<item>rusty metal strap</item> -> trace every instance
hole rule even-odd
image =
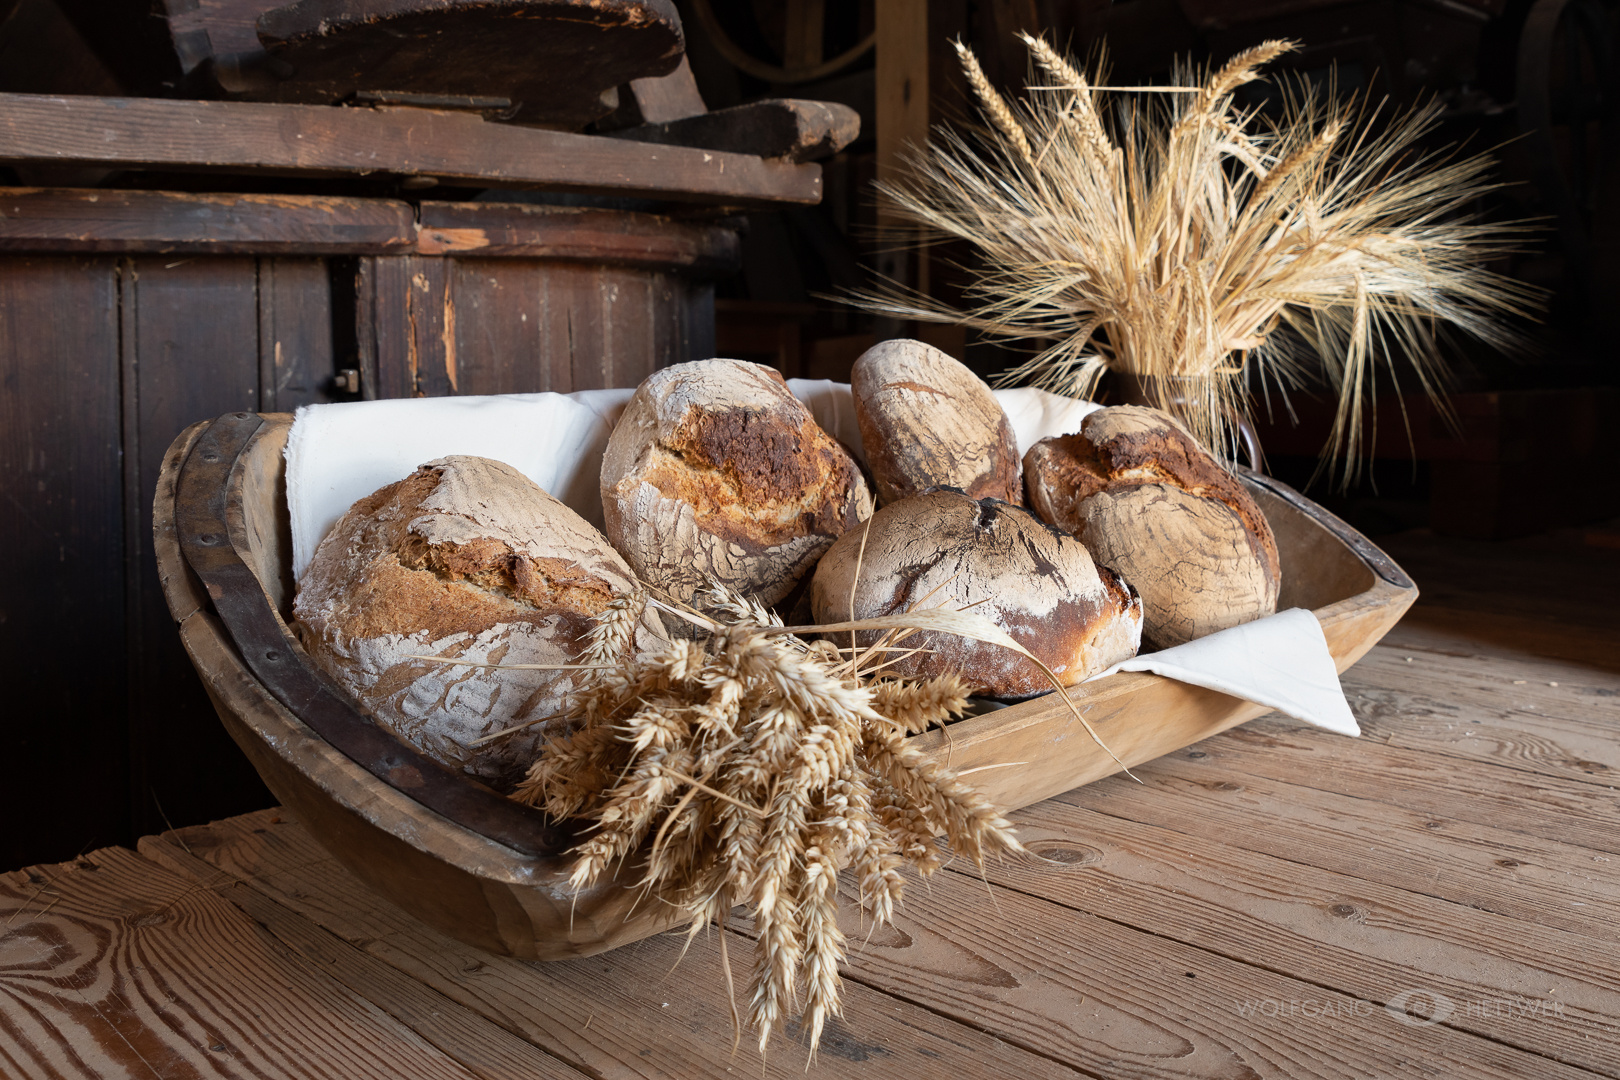
[[[570,831],[535,809],[513,801],[411,747],[363,711],[313,667],[277,612],[250,564],[240,511],[236,464],[264,423],[256,413],[233,413],[219,418],[198,439],[181,470],[176,499],[175,522],[183,553],[205,587],[243,662],[268,692],[325,741],[393,789],[464,828],[532,857],[555,857],[574,843]]]

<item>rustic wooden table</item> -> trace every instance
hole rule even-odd
[[[1268,717],[1139,769],[1141,783],[1116,776],[1018,813],[1022,834],[1047,863],[948,870],[914,892],[897,925],[869,938],[853,926],[845,1018],[831,1026],[809,1075],[1057,1077],[1579,1077],[1620,1075],[1620,595],[1620,530],[1610,526],[1503,544],[1461,543],[1410,533],[1387,545],[1426,590],[1409,618],[1343,680],[1366,736],[1352,741]],[[142,840],[139,853],[114,848],[0,877],[0,1073],[7,1077],[565,1077],[806,1075],[805,1051],[790,1038],[763,1063],[747,1045],[735,1053],[714,936],[700,937],[677,967],[681,941],[666,935],[587,960],[542,965],[492,957],[435,934],[374,895],[325,856],[288,812],[272,810]]]

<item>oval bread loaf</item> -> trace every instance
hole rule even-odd
[[[1135,653],[1140,639],[1141,602],[1117,574],[1095,564],[1080,541],[1043,523],[1026,510],[998,500],[977,500],[954,489],[942,489],[881,507],[866,528],[847,532],[823,558],[810,588],[816,622],[829,623],[909,611],[913,605],[967,607],[996,623],[1050,667],[1064,685],[1073,685]],[[927,650],[899,658],[887,671],[918,679],[957,671],[982,695],[1011,698],[1027,697],[1053,688],[1039,666],[1009,648],[941,632],[923,631],[906,637],[902,647]],[[868,630],[857,635],[859,645],[870,646],[880,634]]]
[[[839,536],[872,513],[872,497],[853,457],[821,429],[774,369],[741,361],[716,359],[678,365],[655,372],[639,386],[610,437],[602,463],[601,488],[606,533],[643,580],[686,600],[706,574],[766,605],[786,597]]]
[[[1024,458],[1030,505],[1044,519],[1077,535],[1097,560],[1121,573],[1140,592],[1145,610],[1144,639],[1162,649],[1275,612],[1280,580],[1280,560],[1270,525],[1243,485],[1164,412],[1136,406],[1103,408],[1086,416],[1079,433],[1041,440]]]
[[[936,348],[915,340],[890,340],[868,349],[856,362],[851,372],[851,387],[864,450],[876,485],[879,506],[939,487],[956,487],[974,498],[994,498],[1021,504],[1020,460],[1011,422],[987,385],[967,367]]]
[[[353,505],[318,546],[300,584],[293,609],[304,645],[314,661],[397,735],[438,760],[461,767],[504,790],[519,779],[547,734],[543,723],[479,748],[474,741],[509,727],[550,717],[583,675],[568,671],[520,671],[442,664],[410,658],[412,654],[509,664],[564,664],[578,662],[595,617],[619,594],[637,585],[628,566],[596,529],[510,466],[485,458],[458,456],[436,460]],[[648,613],[638,631],[638,645],[648,649],[664,638],[656,615]]]

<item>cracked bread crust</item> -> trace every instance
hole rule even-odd
[[[634,587],[633,574],[599,532],[516,470],[490,459],[460,456],[439,459],[354,504],[322,541],[301,580],[294,607],[298,631],[312,659],[394,733],[430,755],[506,790],[519,779],[548,733],[543,723],[502,741],[476,748],[472,742],[495,731],[555,714],[578,676],[575,672],[495,670],[410,659],[410,653],[507,664],[566,664],[579,660],[594,620],[618,592]],[[664,637],[655,615],[638,632],[644,646]]]
[[[683,364],[655,372],[637,389],[610,438],[603,460],[601,486],[606,534],[643,580],[686,600],[706,574],[768,605],[784,599],[840,535],[872,514],[872,497],[853,457],[821,429],[774,369],[740,361],[717,359]]]
[[[1150,408],[1122,406],[1097,410],[1084,419],[1081,432],[1042,440],[1029,450],[1024,463],[1030,506],[1044,519],[1079,536],[1096,559],[1123,574],[1141,593],[1145,610],[1144,639],[1162,649],[1274,613],[1280,584],[1280,561],[1273,533],[1261,510],[1237,478],[1211,457],[1168,415]]]
[[[1065,685],[1073,685],[1136,653],[1143,613],[1140,600],[1119,575],[1095,563],[1079,540],[1039,520],[1029,511],[995,499],[975,500],[960,490],[944,488],[885,506],[874,515],[866,529],[851,530],[823,558],[810,588],[815,621],[826,623],[905,612],[915,607],[967,607],[987,617],[1048,665]],[[925,651],[901,657],[888,670],[897,675],[922,679],[956,671],[973,684],[976,693],[1000,698],[1023,698],[1050,690],[1052,685],[1034,662],[1004,647],[940,632],[920,631],[906,638],[902,646]],[[857,643],[869,647],[880,635],[877,631],[858,632]]]
[[[987,385],[966,366],[925,342],[891,339],[866,350],[852,368],[851,385],[857,421],[881,506],[940,487],[955,487],[975,498],[994,498],[1018,504],[1023,501],[1019,454],[1011,422]]]

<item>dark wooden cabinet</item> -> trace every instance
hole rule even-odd
[[[519,392],[633,385],[658,366],[713,355],[712,278],[736,268],[736,222],[524,204],[424,203],[334,198],[0,189],[0,647],[7,659],[0,783],[8,826],[0,835],[0,865],[69,858],[78,850],[269,804],[269,795],[221,728],[179,644],[157,583],[150,538],[153,489],[163,452],[186,424],[234,410],[289,411],[308,403],[369,397]],[[359,371],[359,394],[338,389],[338,371]]]

